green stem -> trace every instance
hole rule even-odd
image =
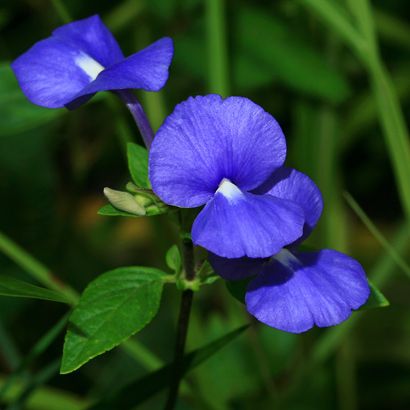
[[[218,93],[224,97],[228,96],[230,92],[229,81],[228,56],[226,36],[225,16],[224,15],[225,0],[206,0],[206,15],[207,31],[208,53],[207,57],[209,64],[209,91],[213,93]]]
[[[68,10],[64,4],[62,0],[51,0],[53,6],[59,17],[64,23],[68,23],[73,20],[72,19]]]
[[[174,360],[174,369],[170,383],[170,388],[169,393],[165,407],[166,410],[171,410],[175,408],[178,395],[179,387],[183,374],[183,361],[187,335],[192,304],[193,294],[192,290],[183,290],[181,300],[175,347]],[[184,240],[183,245],[184,267],[185,279],[191,281],[195,279],[194,256],[194,252],[193,245],[191,240]]]

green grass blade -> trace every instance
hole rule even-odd
[[[47,382],[58,373],[59,365],[59,359],[57,359],[47,365],[36,374],[32,376],[30,380],[25,387],[10,405],[6,410],[24,410],[26,407],[26,403],[37,389]]]
[[[74,290],[62,283],[62,282],[52,275],[48,268],[46,267],[40,262],[34,258],[22,248],[6,236],[0,232],[0,252],[2,252],[15,262],[19,266],[26,272],[39,282],[50,289],[64,295],[64,297],[72,303],[76,303],[78,299]]]
[[[107,410],[118,409],[127,410],[135,407],[154,395],[168,386],[170,378],[172,374],[173,366],[173,362],[154,372],[149,374],[141,379],[131,383],[124,388],[114,393],[109,397],[98,402],[89,408],[89,410]],[[185,355],[183,363],[183,376],[189,371],[196,367],[219,351],[223,347],[227,344],[232,341],[248,328],[247,324],[227,334],[203,347]]]
[[[207,30],[208,54],[207,54],[209,66],[209,92],[217,93],[225,97],[230,94],[229,85],[228,53],[227,48],[225,20],[225,0],[206,0],[206,16]]]
[[[12,372],[1,386],[0,384],[0,402],[4,397],[4,396],[20,376],[21,377],[25,369],[39,356],[45,351],[63,330],[66,325],[68,317],[68,313],[60,319],[51,329],[47,331],[33,347],[20,363],[16,369]]]
[[[348,44],[357,51],[361,51],[364,46],[364,43],[361,35],[351,22],[347,13],[335,2],[327,0],[299,0],[300,4],[310,9],[314,12],[328,25],[330,29],[336,33]]]
[[[373,10],[376,25],[376,29],[380,35],[384,40],[389,40],[396,45],[401,46],[406,49],[410,49],[410,26],[400,19],[396,17],[386,13],[381,10],[375,9]]]
[[[410,150],[409,137],[403,114],[395,91],[389,75],[382,62],[378,53],[374,30],[373,16],[368,0],[359,0],[350,2],[352,11],[355,15],[359,29],[354,28],[339,9],[333,3],[326,0],[300,0],[300,3],[313,11],[325,22],[329,29],[335,32],[353,49],[368,71],[374,95],[377,102],[379,116],[393,168],[402,205],[406,219],[410,222]]]
[[[4,275],[0,275],[0,296],[13,297],[30,298],[63,303],[70,304],[70,300],[66,296],[60,292],[37,286],[27,282],[19,280],[9,276]]]
[[[373,222],[371,220],[360,206],[349,193],[345,192],[344,196],[348,204],[363,223],[375,238],[381,245],[384,249],[386,253],[390,255],[390,256],[406,275],[410,278],[410,267],[397,251],[383,235]],[[410,229],[408,229],[408,238],[410,241]]]

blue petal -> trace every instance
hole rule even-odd
[[[230,258],[224,258],[212,253],[209,253],[208,259],[214,271],[222,277],[227,280],[240,280],[258,274],[261,270],[266,259],[262,258],[250,258],[246,257],[229,259]]]
[[[348,256],[333,250],[322,250],[321,252],[293,254],[287,250],[284,250],[274,257],[269,264],[265,266],[260,274],[250,282],[245,299],[248,311],[260,321],[274,328],[294,333],[300,333],[306,331],[314,326],[325,327],[339,324],[350,316],[353,309],[357,309],[366,302],[370,293],[364,270],[358,262]]]
[[[308,236],[316,225],[321,215],[323,208],[323,201],[321,193],[316,184],[306,175],[292,168],[282,167],[271,176],[261,187],[257,188],[254,192],[259,194],[266,193],[274,196],[280,198],[291,200],[295,202],[304,209],[305,218],[304,235],[297,241],[299,242]]]
[[[159,130],[152,145],[150,155],[150,178],[153,189],[162,200],[169,204],[182,207],[195,207],[203,204],[213,196],[223,178],[227,178],[244,191],[254,189],[267,179],[270,174],[283,164],[286,154],[286,144],[284,136],[276,120],[269,114],[248,99],[241,97],[231,97],[224,100],[218,94],[191,98],[178,105]]]
[[[93,96],[96,92],[106,90],[119,90],[129,88],[139,88],[149,91],[157,91],[166,83],[168,76],[168,70],[173,54],[172,40],[168,38],[162,39],[141,51],[125,59],[115,39],[97,15],[86,19],[67,24],[53,31],[52,37],[37,43],[25,53],[15,60],[12,67],[23,91],[30,101],[36,104],[50,108],[56,108],[66,106],[74,108],[80,105]]]
[[[173,54],[173,43],[171,38],[166,37],[157,41],[149,46],[101,72],[95,80],[77,94],[76,98],[92,95],[98,91],[130,89],[142,89],[148,91],[158,91],[166,84],[168,77],[168,70],[172,60]],[[70,108],[77,106],[76,100],[70,104]]]
[[[115,38],[104,24],[97,14],[88,18],[69,23],[54,30],[52,36],[58,39],[63,43],[70,45],[75,49],[80,50],[95,60],[104,67],[110,66],[120,61],[124,58],[123,54]]]
[[[276,253],[284,246],[294,241],[302,235],[304,220],[303,210],[293,202],[268,195],[256,195],[240,191],[236,186],[228,181],[224,181],[213,198],[207,203],[194,222],[192,229],[192,236],[193,242],[220,256],[230,258],[239,258],[246,256],[253,258],[261,258],[268,257]]]
[[[85,67],[83,61],[89,61],[89,66],[98,69],[98,64],[93,60],[88,60],[88,57],[80,51],[54,38],[50,38],[37,43],[31,48],[12,63],[12,68],[24,93],[30,101],[38,105],[50,108],[57,108],[62,107],[68,102],[72,100],[91,80],[90,76],[81,66]]]

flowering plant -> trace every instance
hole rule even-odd
[[[194,293],[222,278],[235,297],[239,297],[252,317],[263,324],[285,332],[300,333],[312,328],[338,325],[381,293],[368,282],[361,264],[348,255],[332,249],[306,251],[302,245],[316,226],[323,211],[323,199],[318,186],[305,174],[286,165],[287,146],[284,133],[274,117],[248,98],[236,96],[224,98],[216,94],[190,97],[176,106],[155,135],[143,108],[133,90],[160,91],[166,84],[173,55],[173,42],[167,36],[128,57],[124,56],[117,42],[99,17],[94,16],[58,27],[50,37],[35,44],[11,64],[22,91],[31,102],[44,107],[76,109],[102,90],[113,92],[129,108],[146,147],[132,143],[127,146],[128,162],[131,179],[124,190],[104,188],[108,203],[99,211],[100,215],[137,218],[164,214],[178,226],[178,240],[165,257],[172,273],[153,267],[121,267],[102,274],[89,284],[79,298],[74,295],[64,300],[56,294],[47,296],[72,305],[64,345],[61,373],[73,372],[95,357],[121,344],[152,321],[159,308],[164,284],[174,285],[182,292],[174,361],[162,371],[170,387],[166,408],[174,408],[181,380],[190,367],[194,356],[185,355],[185,343]],[[242,332],[241,328],[218,341],[225,343]],[[95,404],[95,409],[105,408],[111,399]],[[155,373],[149,376],[158,381],[160,377]],[[220,346],[213,345],[210,355]]]

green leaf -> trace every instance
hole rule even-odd
[[[167,252],[166,255],[166,263],[168,267],[176,273],[179,273],[182,265],[180,252],[178,246],[174,244],[171,247]]]
[[[98,213],[99,215],[108,216],[123,216],[136,218],[140,217],[140,216],[123,211],[117,209],[113,206],[110,204],[106,204],[99,209]]]
[[[127,143],[127,149],[128,167],[132,178],[135,184],[139,187],[146,188],[150,188],[150,185],[148,177],[148,151],[143,147],[137,144],[133,143]]]
[[[142,378],[134,381],[93,405],[87,410],[106,410],[119,409],[123,410],[132,409],[168,386],[171,377],[173,373],[173,364],[169,364],[154,372],[153,372]],[[201,348],[189,353],[184,356],[182,372],[183,376],[219,351],[223,347],[238,337],[243,331],[247,329],[248,325],[245,325],[229,333]]]
[[[365,310],[369,309],[382,307],[386,307],[390,305],[389,301],[387,299],[382,293],[374,284],[369,281],[369,284],[371,292],[369,297],[366,303],[357,310]]]
[[[0,63],[0,110],[1,114],[0,121],[0,135],[12,135],[30,130],[36,127],[40,126],[53,120],[65,112],[62,110],[53,110],[37,106],[28,101],[20,88],[14,75],[8,63]]]
[[[138,215],[123,211],[119,210],[110,204],[106,204],[99,209],[98,214],[104,216],[121,216],[137,218],[141,217],[141,215]],[[142,216],[153,216],[162,214],[167,213],[169,209],[168,207],[151,205],[146,210],[146,214]]]
[[[34,285],[30,283],[9,277],[10,276],[0,275],[0,295],[5,296],[31,298],[45,300],[70,304],[70,301],[62,294],[56,291],[51,290]]]
[[[93,358],[113,348],[146,326],[155,316],[159,308],[162,291],[164,273],[157,269],[145,267],[123,267],[104,273],[88,285],[81,297],[70,318],[65,340],[61,369],[62,374],[69,373],[77,369]]]

